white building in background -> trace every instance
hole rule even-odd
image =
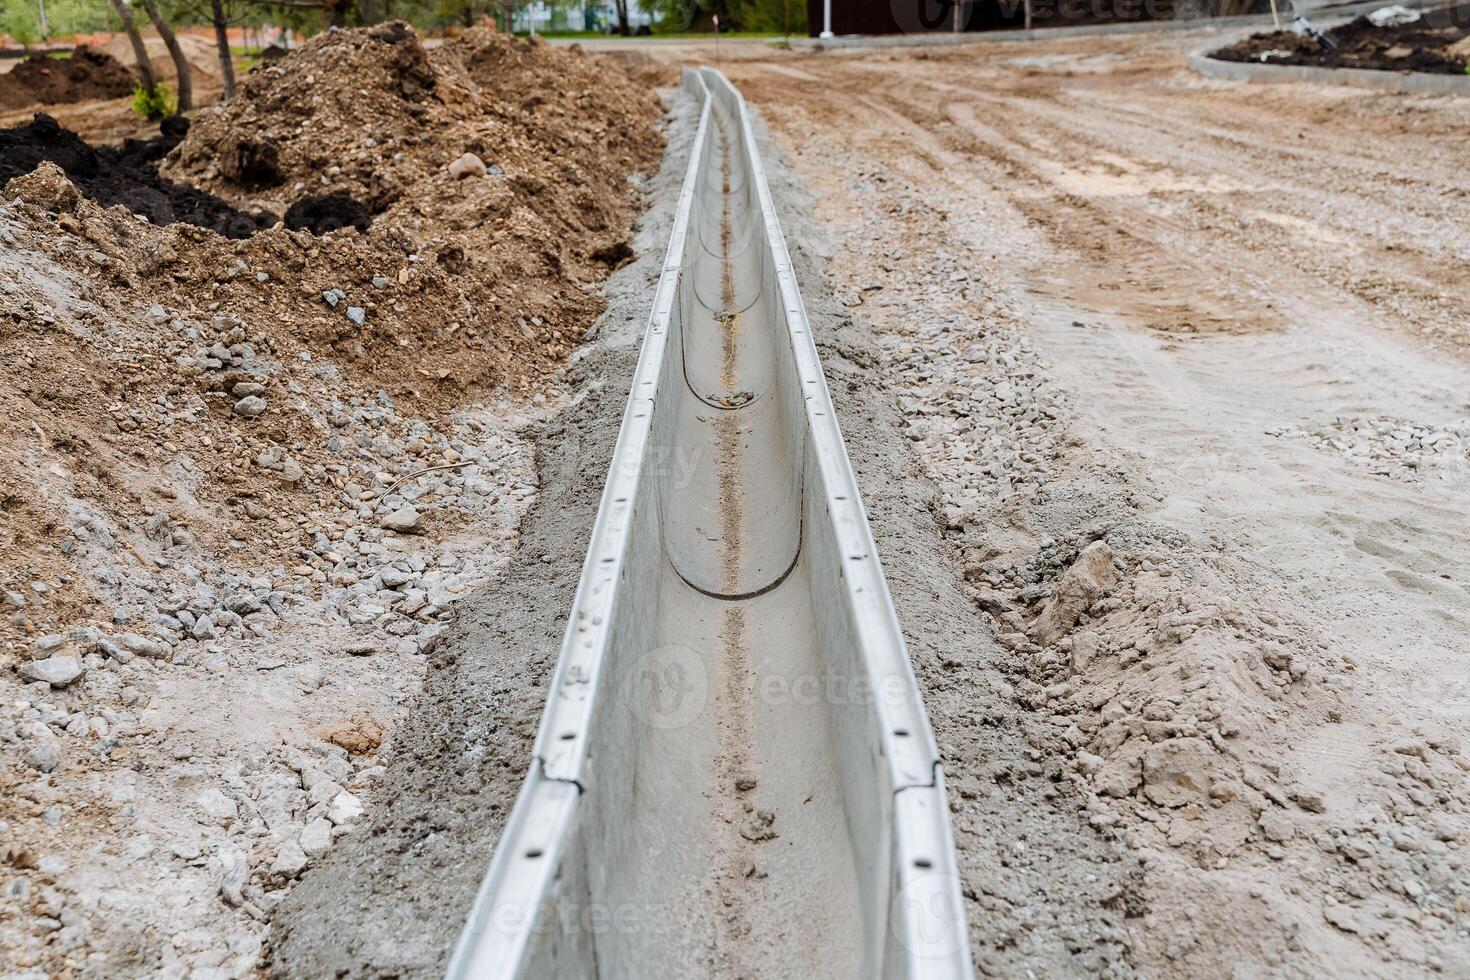
[[[617,8],[613,2],[563,3],[554,4],[541,0],[518,8],[512,14],[512,29],[516,32],[600,31],[615,33],[618,25]],[[628,0],[627,6],[629,26],[633,30],[651,27],[653,16],[639,0]]]

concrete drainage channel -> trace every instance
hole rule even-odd
[[[742,99],[720,73],[685,74],[685,86],[702,100],[701,118],[649,324],[529,772],[450,961],[449,977],[801,976],[968,977],[971,969],[942,772],[833,409]]]

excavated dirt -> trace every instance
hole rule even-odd
[[[181,116],[165,120],[159,136],[145,140],[126,139],[122,147],[92,147],[49,115],[38,113],[29,125],[0,131],[0,182],[32,172],[44,160],[58,165],[81,193],[103,207],[119,205],[157,225],[184,223],[213,230],[228,238],[244,238],[276,222],[275,216],[263,212],[245,213],[210,193],[159,177],[156,163],[175,146],[188,130],[188,121]]]
[[[1323,32],[1337,47],[1326,51],[1313,39],[1287,30],[1255,35],[1212,53],[1212,57],[1227,61],[1395,71],[1405,71],[1465,75],[1470,55],[1465,39],[1470,36],[1470,8],[1452,7],[1427,12],[1416,22],[1394,26],[1376,26],[1365,16]]]
[[[272,292],[275,307],[298,310],[294,328],[337,348],[350,370],[402,385],[411,378],[411,397],[435,404],[495,385],[523,386],[554,371],[602,308],[593,288],[624,255],[631,217],[629,175],[657,161],[662,141],[650,125],[658,108],[652,96],[609,62],[582,53],[475,31],[428,51],[399,24],[373,29],[323,34],[246,77],[235,100],[199,114],[188,136],[163,163],[164,176],[209,190],[245,208],[283,212],[307,197],[292,217],[361,226],[366,216],[340,207],[342,196],[363,204],[374,214],[367,233],[331,233],[319,243],[274,231],[253,238],[242,257],[294,265],[314,289],[255,286]],[[336,251],[360,271],[354,276],[323,276],[315,250]],[[321,299],[334,286],[348,291],[337,307]],[[457,177],[450,166],[471,154],[474,162]]]
[[[285,888],[358,824],[364,796],[391,757],[394,729],[465,594],[500,574],[536,485],[528,447],[516,430],[558,401],[565,357],[604,307],[599,288],[629,236],[642,177],[661,152],[657,98],[607,60],[476,33],[427,55],[413,36],[326,35],[249,80],[227,110],[204,112],[199,123],[224,151],[255,130],[256,102],[285,87],[339,160],[370,148],[333,120],[383,118],[379,91],[453,92],[453,108],[435,96],[411,148],[389,147],[400,183],[367,225],[361,184],[287,186],[270,211],[292,204],[322,235],[277,224],[239,240],[187,222],[159,226],[138,216],[148,201],[103,207],[89,182],[99,170],[151,166],[182,137],[94,150],[42,121],[11,135],[2,158],[13,169],[0,204],[0,609],[0,793],[7,802],[0,860],[0,960],[44,974],[254,976],[266,925]],[[502,64],[514,83],[548,96],[531,110],[496,96]],[[496,165],[461,180],[447,166],[470,150]],[[190,134],[174,154],[207,168],[209,151]],[[308,135],[292,138],[283,166],[314,156]],[[232,210],[256,211],[247,193],[219,183]],[[372,55],[343,68],[338,55],[356,45]]]
[[[34,55],[21,62],[0,77],[0,111],[36,104],[72,103],[97,99],[113,99],[130,95],[135,81],[132,72],[109,55],[86,47],[78,47],[68,58],[55,58],[44,55]]]
[[[276,392],[270,375],[308,355],[330,359],[349,384],[378,387],[418,411],[441,415],[476,397],[507,390],[527,393],[548,381],[602,306],[594,286],[614,261],[603,254],[625,241],[637,191],[628,179],[659,152],[660,138],[652,126],[656,102],[601,59],[474,33],[435,52],[446,65],[471,65],[488,86],[462,89],[454,110],[436,102],[434,112],[461,117],[459,123],[428,122],[433,139],[413,138],[415,167],[401,166],[404,194],[362,234],[367,218],[348,198],[326,194],[303,203],[292,217],[321,230],[340,220],[344,228],[319,236],[278,226],[237,242],[190,223],[158,227],[138,221],[132,211],[162,213],[170,202],[143,198],[105,210],[76,192],[107,198],[123,174],[145,168],[160,144],[95,151],[45,118],[3,135],[5,178],[30,169],[37,158],[59,160],[63,167],[11,179],[6,196],[27,201],[17,212],[29,245],[75,277],[94,323],[143,318],[136,345],[120,338],[116,348],[77,342],[6,293],[8,396],[19,401],[7,418],[23,430],[37,410],[44,429],[66,431],[77,457],[92,466],[115,451],[125,456],[168,441],[224,440],[198,461],[196,498],[217,515],[199,530],[213,546],[255,537],[247,497],[280,494],[274,474],[251,465],[263,434],[290,447],[303,468],[330,462],[305,418],[273,412],[265,423],[242,423],[225,394],[243,380]],[[208,110],[175,153],[188,161],[204,160],[199,129],[227,156],[229,133],[254,132],[255,102],[271,104],[279,88],[310,105],[314,73],[350,116],[382,117],[372,78],[387,87],[473,84],[471,76],[423,70],[425,53],[411,37],[390,45],[360,31],[325,34],[270,69],[272,82],[254,76],[228,110]],[[457,181],[443,167],[474,141],[480,147],[505,146],[502,173]],[[172,391],[223,401],[179,427],[138,406]],[[549,92],[554,78],[560,98],[534,115],[491,96],[495,85]],[[99,502],[122,518],[137,502],[105,478],[96,486]],[[594,87],[605,95],[585,131],[568,118]],[[39,407],[31,401],[34,365],[56,364]],[[408,47],[415,81],[405,82],[390,55]],[[339,491],[327,482],[312,494],[321,503]],[[126,388],[116,389],[117,363],[128,363]],[[366,50],[358,62],[344,64],[342,50]],[[617,131],[617,139],[597,143],[587,133]],[[122,443],[110,451],[94,445],[103,435]],[[344,92],[335,84],[348,76],[356,87]]]

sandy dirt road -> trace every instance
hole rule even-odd
[[[1204,80],[1184,68],[1184,55],[1211,37],[1195,33],[810,54],[727,48],[722,66],[759,110],[811,196],[808,220],[828,236],[830,286],[885,355],[878,366],[940,491],[949,536],[1012,664],[1017,698],[1064,733],[1045,753],[1066,758],[1071,789],[1091,798],[1092,819],[1147,867],[1141,900],[1126,902],[1127,956],[1103,969],[1147,975],[1257,976],[1467,974],[1466,768],[1459,746],[1470,718],[1470,478],[1470,315],[1470,172],[1456,135],[1470,122],[1470,101],[1309,86],[1254,87]],[[1021,930],[991,930],[996,909],[1061,903],[1037,867],[1023,889],[995,888],[975,853],[1003,850],[959,793],[954,804],[978,962],[1000,973],[1020,969],[1014,945],[1044,947],[1056,924],[1022,914]],[[1091,540],[1105,540],[1124,581],[1060,641],[1037,633],[1073,555]],[[985,778],[984,742],[966,741],[954,690],[930,690],[952,779]],[[655,56],[712,61],[710,48]],[[1069,968],[1088,976],[1098,967],[1075,958]]]

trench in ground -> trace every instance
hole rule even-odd
[[[739,123],[716,101],[710,116],[714,134],[694,206],[692,284],[681,337],[682,383],[670,395],[679,405],[670,415],[670,493],[663,498],[663,571],[656,598],[655,646],[664,658],[655,666],[690,665],[701,683],[679,675],[668,713],[633,736],[642,740],[629,811],[619,818],[655,830],[658,845],[627,857],[634,865],[609,873],[623,884],[612,891],[639,907],[678,910],[679,929],[645,931],[619,944],[612,975],[684,975],[845,977],[858,974],[876,932],[861,920],[858,873],[829,709],[815,696],[824,674],[807,550],[802,548],[801,439],[791,436],[804,407],[785,394],[778,345],[789,343],[778,302],[762,294],[763,228],[756,215],[755,193],[735,136]]]

